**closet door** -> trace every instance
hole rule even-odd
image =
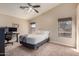
[[[4,28],[0,28],[0,56],[4,56],[5,54],[5,48],[4,44],[5,38]]]

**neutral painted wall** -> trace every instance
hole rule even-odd
[[[79,51],[79,3],[77,6],[77,15],[76,13],[77,17],[76,23],[77,27],[76,25],[77,30],[76,28],[76,33],[77,37],[76,35],[77,38],[76,43],[77,41],[76,45],[78,53]]]
[[[45,30],[49,30],[50,32],[50,42],[58,43],[61,44],[69,46],[75,47],[76,43],[74,42],[76,41],[75,36],[75,27],[76,13],[76,4],[62,4],[59,6],[54,8],[46,13],[43,14],[37,17],[32,19],[33,20],[29,20],[29,22],[36,22],[37,24],[37,29]],[[67,17],[72,17],[72,38],[70,38],[58,37],[58,18],[66,18]]]
[[[6,27],[4,26],[11,27],[13,23],[18,24],[19,24],[18,32],[21,34],[19,35],[23,34],[27,34],[28,32],[28,21],[21,19],[10,16],[0,14],[0,27]]]

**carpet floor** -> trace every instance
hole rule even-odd
[[[22,45],[21,45],[17,43],[16,42],[13,46],[11,45],[7,47],[6,46],[5,53],[6,51],[6,56],[79,56],[79,52],[77,52],[72,48],[67,47],[54,44],[49,43],[45,43],[45,44],[39,47],[40,48],[36,50],[27,48]]]

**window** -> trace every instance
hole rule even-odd
[[[35,31],[36,27],[36,23],[34,22],[32,22],[30,23],[31,31]]]
[[[58,19],[58,36],[61,37],[66,37],[71,38],[72,36],[72,18],[70,17],[68,18],[62,18]]]
[[[36,23],[34,22],[32,22],[31,25],[32,28],[36,28]]]

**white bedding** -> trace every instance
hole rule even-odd
[[[36,33],[30,34],[27,36],[28,38],[26,41],[28,42],[26,43],[35,44],[42,42],[44,40],[48,39],[49,35],[49,32],[48,32],[44,31],[46,32]]]

